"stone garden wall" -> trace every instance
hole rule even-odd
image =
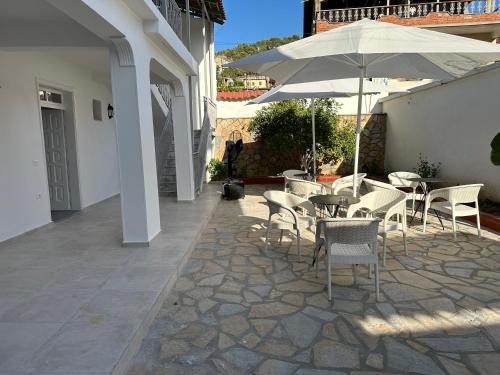
[[[282,155],[272,151],[262,142],[256,141],[248,131],[248,126],[252,118],[217,118],[214,157],[219,160],[223,160],[226,140],[243,138],[244,148],[237,162],[238,173],[246,177],[269,176],[277,175],[285,169],[300,169],[300,155]],[[378,174],[384,171],[386,120],[386,114],[372,114],[363,117],[360,153],[360,168],[372,174]],[[321,165],[321,173],[330,175],[351,173],[353,168],[352,162],[343,162],[336,165]],[[339,115],[340,124],[350,122],[355,123],[356,115]]]

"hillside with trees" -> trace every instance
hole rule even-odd
[[[222,50],[216,53],[216,57],[224,57],[225,60],[230,61],[238,60],[242,58],[278,47],[282,45],[290,43],[300,39],[300,36],[296,35],[281,38],[279,37],[275,37],[268,39],[258,41],[254,43],[241,43],[233,48]],[[236,68],[222,68],[217,70],[217,80],[219,89],[230,90],[236,90],[241,89],[242,85],[238,80],[238,78],[243,76],[248,73]],[[224,84],[224,78],[229,78],[235,82],[230,85]]]

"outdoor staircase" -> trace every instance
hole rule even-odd
[[[177,193],[174,137],[170,85],[152,85],[151,89],[153,100],[153,114],[155,130],[155,139],[156,159],[158,179],[158,190],[160,194],[173,194]],[[198,130],[193,130],[193,159],[195,190],[198,195],[201,192],[205,178],[207,159],[207,151],[210,146],[212,130],[215,128],[216,108],[215,104],[207,98],[205,98],[205,113],[202,128]]]
[[[152,85],[151,88],[153,103],[153,117],[155,132],[155,146],[158,181],[158,191],[162,194],[176,194],[176,177],[175,154],[175,146],[173,129],[172,106],[170,85]]]

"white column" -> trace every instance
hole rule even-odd
[[[192,134],[190,122],[189,98],[186,76],[186,82],[178,83],[175,86],[175,94],[172,101],[172,110],[174,130],[175,152],[176,172],[177,194],[177,199],[183,201],[194,200],[195,196],[194,177],[192,146]]]
[[[150,86],[149,61],[144,58],[139,60],[133,53],[127,41],[123,39],[114,40],[116,48],[110,48],[112,85],[116,124],[117,143],[121,189],[121,202],[123,242],[126,245],[147,245],[160,231],[159,201],[158,196],[155,153]]]

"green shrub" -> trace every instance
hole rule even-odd
[[[249,130],[257,140],[263,141],[273,152],[284,155],[288,155],[297,160],[297,167],[301,160],[307,160],[308,165],[302,167],[312,167],[311,153],[312,143],[312,122],[309,102],[305,100],[289,100],[270,104],[258,111],[249,126]],[[343,160],[350,160],[354,154],[355,144],[355,136],[353,124],[340,125],[337,113],[338,105],[333,99],[316,99],[315,104],[316,108],[315,117],[316,121],[317,165],[329,163],[336,163]]]
[[[214,159],[212,159],[209,163],[208,170],[210,177],[212,181],[220,181],[224,180],[227,176],[227,166],[221,161]]]

